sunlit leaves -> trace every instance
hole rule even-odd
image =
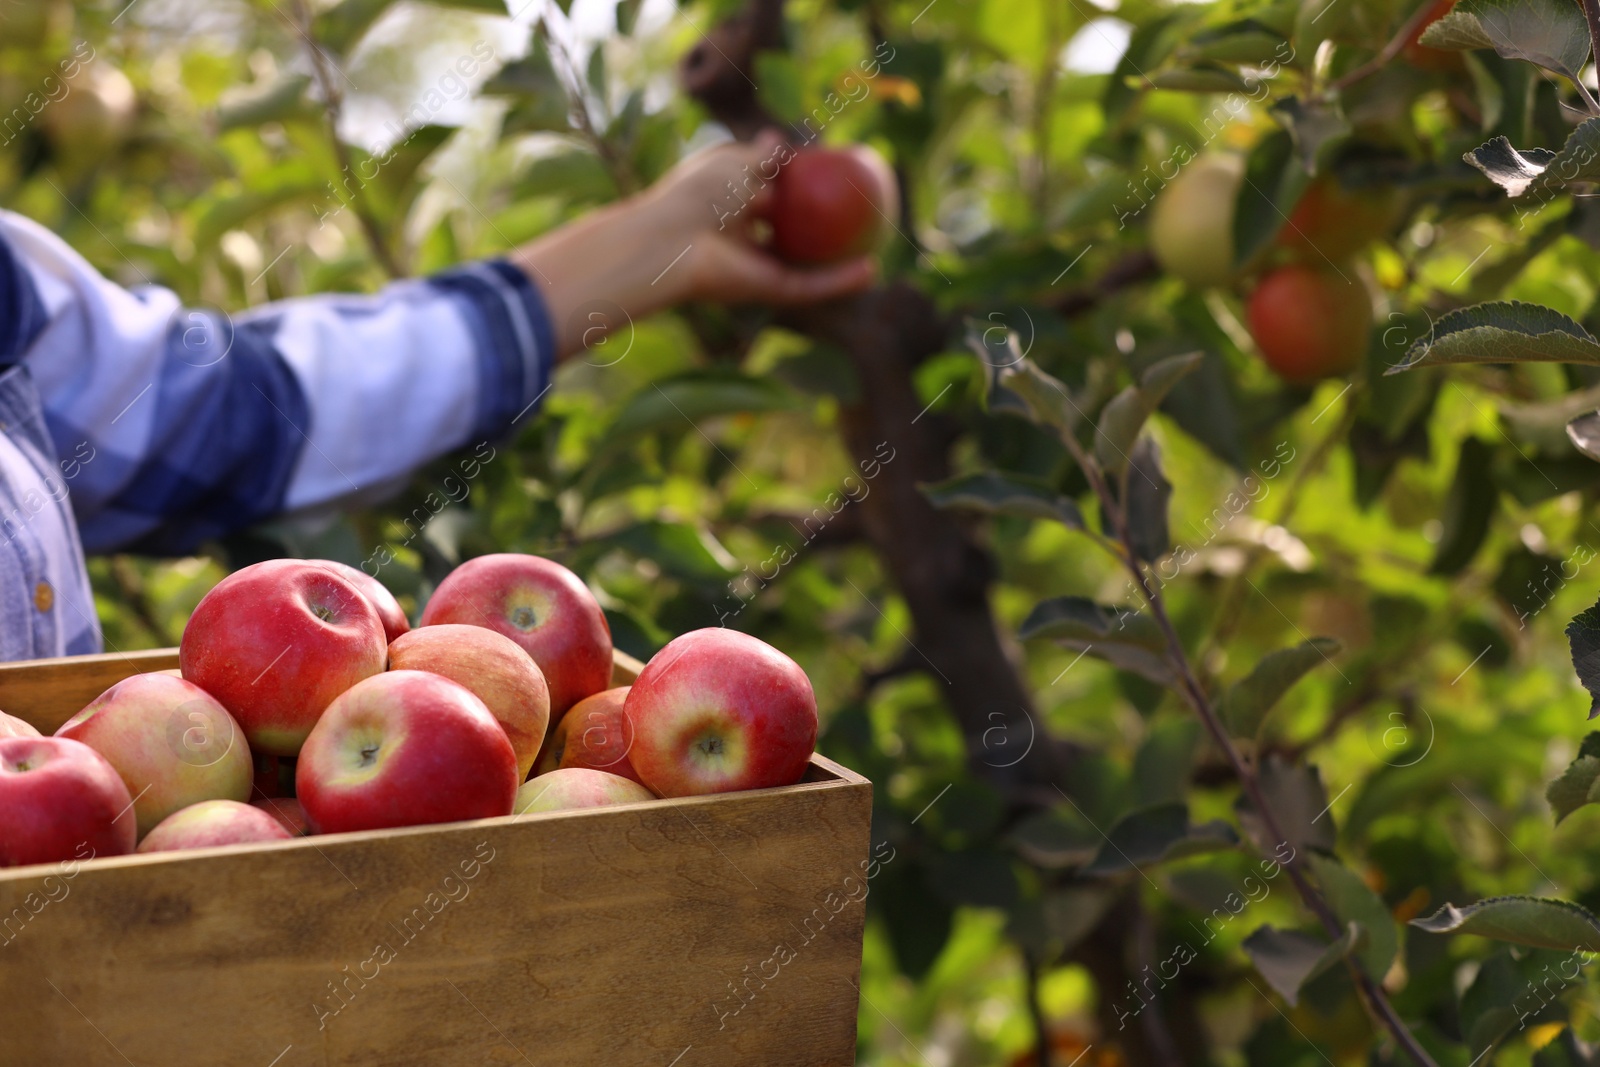
[[[1434,322],[1430,334],[1416,341],[1407,351],[1404,360],[1386,372],[1392,374],[1421,365],[1534,362],[1562,362],[1600,365],[1600,343],[1581,325],[1551,308],[1519,302],[1497,302],[1476,305],[1447,313]]]
[[[1462,933],[1528,946],[1566,951],[1581,950],[1600,953],[1600,922],[1586,909],[1566,901],[1525,896],[1507,896],[1487,899],[1460,909],[1448,903],[1428,918],[1412,920],[1411,926],[1433,933]]]

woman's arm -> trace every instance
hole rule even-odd
[[[687,300],[784,305],[813,303],[863,289],[874,279],[873,261],[863,258],[823,268],[799,269],[786,266],[757,247],[751,237],[753,223],[771,194],[759,176],[779,151],[780,140],[774,132],[747,144],[725,144],[690,157],[645,193],[594,212],[517,250],[510,258],[536,281],[548,304],[560,359],[593,342],[596,328],[618,328],[597,305],[608,301],[635,320]]]
[[[838,295],[869,284],[873,270],[866,260],[809,272],[789,269],[751,244],[748,229],[756,211],[732,193],[732,182],[763,196],[746,178],[776,142],[713,148],[686,161],[653,188],[530,243],[503,260],[469,264],[428,279],[399,282],[372,296],[325,295],[282,301],[235,316],[183,308],[172,292],[153,286],[130,292],[105,279],[57,237],[24,219],[0,211],[0,309],[14,305],[12,338],[0,327],[0,355],[22,362],[38,385],[47,427],[61,457],[93,455],[75,468],[68,486],[87,550],[187,551],[207,538],[273,517],[380,494],[420,465],[462,446],[502,437],[535,409],[548,390],[553,363],[597,339],[586,305],[618,309],[636,319],[686,299],[796,303]]]

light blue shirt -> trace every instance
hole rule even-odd
[[[375,498],[398,486],[416,467],[466,444],[501,438],[533,411],[549,387],[555,351],[545,303],[525,274],[504,260],[471,264],[425,280],[399,281],[373,296],[318,296],[277,302],[236,315],[188,309],[166,288],[123,289],[102,277],[58,237],[22,216],[0,210],[0,660],[92,653],[102,647],[83,554],[123,550],[168,555],[190,552],[204,540],[283,514],[312,513]]]

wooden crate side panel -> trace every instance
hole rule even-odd
[[[158,649],[137,652],[71,657],[0,664],[0,710],[29,722],[43,733],[49,734],[111,685],[135,674],[178,668],[177,649]]]
[[[829,1067],[853,1063],[871,795],[865,784],[835,784],[371,836],[336,837],[173,860],[135,859],[0,879],[0,1063],[260,1065],[423,1065],[538,1062],[663,1067],[682,1054],[686,1067]]]

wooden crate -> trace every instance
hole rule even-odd
[[[251,1067],[528,1064],[559,1067],[829,1067],[853,1064],[872,788],[865,778],[816,756],[804,782],[790,787],[571,812],[298,839],[286,842],[0,870],[0,1065]],[[0,708],[50,731],[110,684],[133,673],[176,668],[175,650],[0,665]],[[631,682],[639,664],[619,654],[615,682]]]

